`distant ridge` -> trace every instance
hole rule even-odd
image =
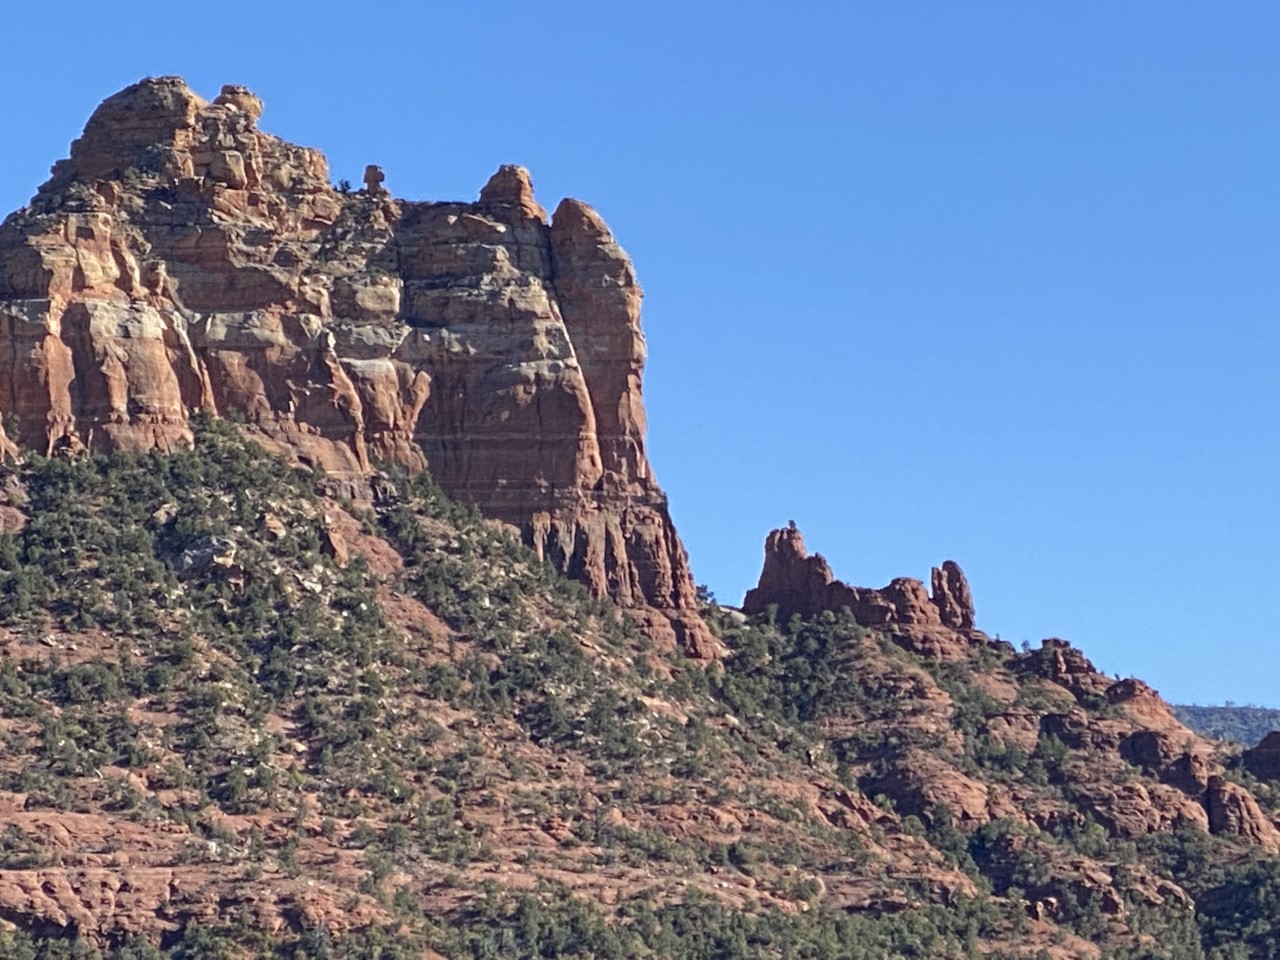
[[[1247,746],[1255,746],[1269,733],[1280,729],[1280,709],[1247,704],[1239,705],[1229,702],[1220,706],[1198,705],[1173,705],[1173,709],[1179,720],[1200,734],[1216,739],[1237,742]]]

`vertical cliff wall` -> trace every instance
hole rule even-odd
[[[334,190],[323,155],[259,131],[262,102],[243,87],[227,87],[209,103],[176,78],[147,79],[106,100],[30,204],[0,226],[0,411],[9,430],[3,449],[165,450],[190,441],[189,418],[195,410],[236,417],[264,441],[297,460],[357,482],[383,462],[431,472],[446,491],[517,527],[547,560],[634,611],[661,642],[678,643],[695,656],[711,656],[715,642],[697,615],[687,559],[647,460],[641,380],[646,353],[639,315],[642,295],[631,262],[598,214],[582,202],[565,199],[548,219],[523,168],[502,167],[472,204],[396,202],[382,190],[376,169],[358,193]]]

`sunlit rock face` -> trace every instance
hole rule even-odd
[[[28,207],[8,217],[0,231],[0,410],[15,436],[0,437],[0,451],[171,449],[191,441],[189,418],[197,410],[240,420],[268,446],[359,487],[381,463],[430,472],[447,492],[516,527],[539,553],[593,589],[634,610],[658,640],[706,658],[716,644],[698,615],[687,559],[647,460],[641,380],[646,352],[639,320],[642,294],[629,259],[598,214],[580,201],[564,200],[549,220],[523,167],[503,166],[472,203],[397,202],[382,186],[382,170],[357,194],[333,188],[324,156],[258,130],[263,103],[245,88],[228,86],[209,103],[176,77],[144,80],[104,101]]]

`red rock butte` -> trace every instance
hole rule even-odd
[[[0,229],[0,410],[11,430],[3,449],[116,451],[165,450],[192,442],[190,417],[198,411],[240,419],[264,444],[359,488],[380,463],[431,473],[446,492],[517,528],[542,557],[635,613],[656,638],[702,658],[713,654],[715,641],[698,615],[688,561],[647,458],[641,383],[646,343],[639,323],[642,294],[631,262],[596,211],[578,200],[563,199],[548,219],[522,167],[503,166],[472,203],[395,201],[382,186],[383,171],[370,164],[363,191],[334,189],[324,156],[258,130],[263,103],[243,87],[228,86],[210,103],[176,77],[146,79],[105,100],[28,206],[10,216]]]

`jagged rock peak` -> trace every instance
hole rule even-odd
[[[766,539],[765,558],[766,567],[770,564],[790,564],[805,560],[809,556],[804,538],[793,519],[786,528],[780,528],[771,532]]]
[[[752,616],[776,605],[778,618],[784,621],[792,616],[811,617],[823,611],[838,612],[847,607],[859,623],[867,627],[934,626],[960,631],[972,631],[974,623],[973,601],[967,580],[958,564],[949,560],[932,570],[932,597],[927,594],[921,581],[899,577],[882,589],[854,587],[835,578],[826,560],[819,554],[809,556],[803,537],[793,521],[787,527],[772,531],[766,539],[764,564],[758,585],[747,593],[743,610]]]
[[[219,96],[214,101],[214,105],[233,107],[249,115],[255,123],[261,116],[264,108],[263,101],[244,86],[227,84],[223,86]]]
[[[514,208],[526,216],[545,223],[547,219],[546,211],[534,198],[532,178],[528,169],[519,165],[506,164],[501,166],[480,191],[480,205]]]
[[[932,601],[939,609],[942,623],[946,626],[962,630],[974,629],[974,611],[972,597],[967,579],[958,564],[948,559],[938,568],[933,568],[931,573]]]
[[[699,656],[713,656],[717,642],[700,618],[686,555],[648,462],[641,381],[646,352],[640,321],[642,293],[629,258],[595,210],[577,200],[563,201],[550,228],[524,167],[503,166],[473,202],[398,202],[386,193],[383,170],[371,163],[356,194],[334,189],[324,155],[259,131],[262,101],[246,88],[228,85],[210,102],[175,77],[145,79],[106,99],[31,204],[0,226],[0,414],[17,423],[20,443],[39,452],[168,449],[190,443],[193,411],[236,416],[265,443],[300,463],[325,470],[358,494],[378,462],[431,473],[448,493],[515,527],[545,559],[636,613],[658,640]]]
[[[71,144],[70,159],[54,168],[55,181],[75,179],[87,180],[111,178],[130,168],[155,166],[162,160],[161,149],[173,146],[178,131],[191,127],[199,110],[207,105],[178,77],[146,78],[106,99],[92,114],[81,137]]]

